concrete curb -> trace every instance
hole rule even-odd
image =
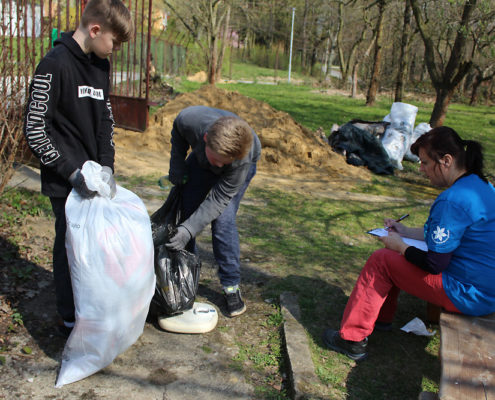
[[[312,360],[306,331],[299,322],[301,314],[297,298],[293,293],[285,292],[280,295],[281,310],[284,320],[284,333],[288,358],[290,380],[292,392],[290,397],[296,400],[300,400],[314,398],[312,386],[319,381],[314,370],[314,365]]]

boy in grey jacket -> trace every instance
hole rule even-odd
[[[251,180],[256,172],[256,165],[261,153],[261,144],[256,134],[247,123],[231,112],[204,106],[192,106],[181,111],[174,122],[172,132],[172,146],[170,163],[169,178],[172,183],[183,185],[182,223],[179,225],[177,233],[166,246],[172,250],[186,249],[195,252],[195,236],[211,222],[213,253],[219,268],[218,272],[225,296],[228,314],[232,317],[244,313],[246,308],[239,289],[240,277],[240,253],[239,238],[236,223],[236,215],[241,200]],[[189,148],[192,152],[187,156]]]

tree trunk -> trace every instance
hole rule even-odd
[[[347,77],[347,64],[344,56],[343,43],[343,11],[344,9],[343,2],[339,2],[338,11],[338,24],[336,36],[337,48],[338,55],[339,61],[339,66],[341,74],[341,80],[345,88]]]
[[[411,18],[412,12],[411,7],[409,1],[406,1],[404,13],[403,34],[402,34],[400,54],[399,65],[397,76],[395,91],[395,102],[402,102],[403,97],[404,93],[404,88],[407,77],[407,69],[409,49],[409,43],[411,23]]]
[[[428,35],[421,8],[417,0],[409,0],[410,2],[417,25],[425,46],[425,61],[432,83],[435,88],[437,96],[432,114],[430,120],[431,127],[442,126],[450,100],[453,94],[462,81],[464,77],[470,70],[472,66],[472,53],[468,51],[468,36],[465,31],[471,22],[471,18],[476,6],[477,0],[469,0],[464,3],[461,19],[459,25],[449,58],[445,65],[444,70],[439,68],[440,63],[436,62],[436,50],[432,37]]]
[[[230,15],[231,11],[230,4],[227,8],[227,9],[223,34],[222,41],[221,49],[216,68],[216,81],[219,81],[221,79],[223,59],[224,59],[225,50],[228,40],[229,33]]]
[[[302,51],[301,62],[301,66],[304,70],[306,66],[307,44],[307,30],[308,8],[308,0],[305,0],[305,3],[303,15],[302,37]]]
[[[215,39],[213,46],[215,47],[210,48],[210,55],[208,58],[208,83],[212,85],[214,85],[216,82],[217,59],[217,57],[216,40]]]
[[[436,99],[431,117],[429,123],[432,128],[442,126],[446,115],[449,104],[454,92],[454,89],[449,89],[437,88],[436,91]]]
[[[279,66],[279,55],[280,47],[278,44],[276,47],[275,61],[274,72],[274,82],[276,83],[278,79],[278,73],[277,73]]]
[[[358,61],[356,61],[353,66],[352,77],[352,82],[351,93],[350,97],[354,99],[357,95],[358,75],[358,73],[360,62]]]
[[[478,94],[478,89],[482,82],[482,79],[480,79],[479,75],[476,75],[475,79],[474,79],[472,84],[472,88],[469,105],[473,106],[477,102]]]
[[[214,33],[210,33],[208,38],[209,44],[209,53],[207,59],[208,83],[212,85],[216,83],[217,72],[218,54],[218,38]]]
[[[485,99],[485,105],[489,105],[491,100],[493,96],[494,88],[494,79],[492,78],[490,82],[489,88],[487,92],[487,95]]]
[[[470,101],[469,105],[473,105],[477,102],[478,96],[478,91],[480,86],[484,81],[488,81],[492,80],[495,76],[495,72],[488,74],[488,72],[492,67],[491,65],[483,70],[479,67],[476,68],[476,74],[473,81],[472,85],[472,89]]]
[[[232,80],[232,68],[234,48],[233,43],[233,38],[232,40],[233,35],[233,31],[232,30],[230,37],[230,45],[229,64],[229,80]]]
[[[372,106],[375,102],[379,84],[378,81],[380,73],[380,68],[382,48],[381,41],[383,26],[384,15],[385,7],[386,0],[379,0],[378,3],[379,10],[379,14],[376,29],[375,49],[373,65],[372,73],[366,101],[366,106]]]

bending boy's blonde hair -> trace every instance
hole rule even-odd
[[[111,31],[116,37],[119,42],[126,42],[131,39],[134,27],[132,17],[128,9],[121,0],[90,0],[85,7],[81,18],[80,25],[86,29],[90,23],[96,23],[101,25],[102,29]]]
[[[206,138],[206,143],[213,151],[222,156],[229,157],[236,160],[244,158],[248,153],[251,148],[253,137],[251,128],[246,122],[239,118],[226,116],[218,119],[208,130]]]

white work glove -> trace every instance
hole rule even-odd
[[[183,250],[187,244],[192,238],[192,236],[185,226],[179,225],[176,233],[169,241],[165,246],[170,250],[176,251]]]
[[[113,176],[113,172],[111,168],[107,166],[103,166],[102,168],[102,172],[101,176],[103,181],[104,182],[108,184],[110,188],[110,197],[113,199],[116,193],[116,184],[115,180]]]
[[[98,193],[89,189],[86,184],[83,174],[81,173],[81,169],[78,168],[70,175],[68,180],[73,187],[82,198],[91,199]]]

